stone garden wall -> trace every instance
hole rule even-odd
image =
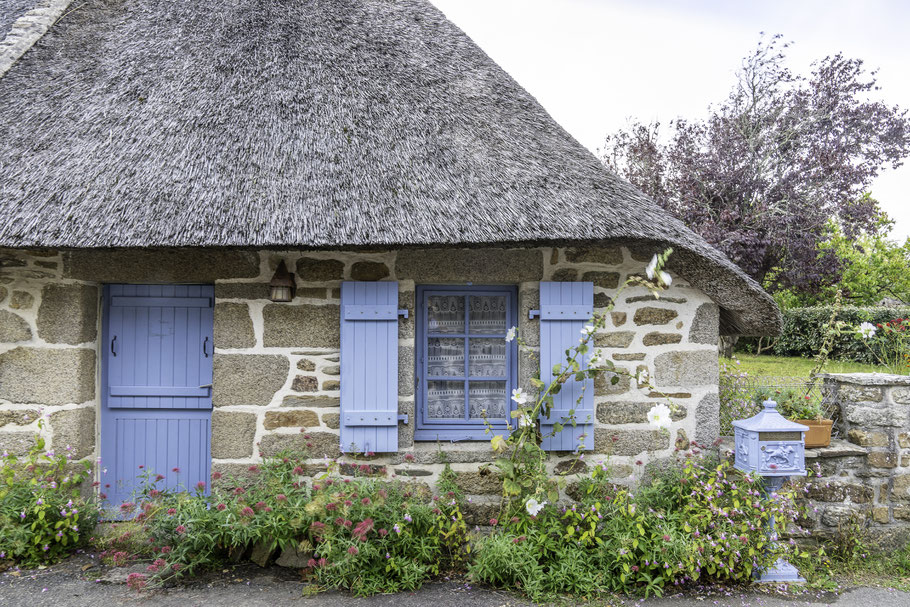
[[[595,282],[595,307],[605,307],[628,275],[642,272],[652,252],[610,247],[576,249],[443,249],[355,252],[136,251],[0,252],[0,447],[19,451],[36,429],[34,420],[42,409],[51,416],[48,435],[55,449],[74,445],[79,457],[94,455],[98,371],[97,353],[101,283],[214,282],[216,295],[212,455],[216,471],[239,473],[279,450],[309,447],[317,469],[323,456],[339,456],[339,307],[341,280],[398,280],[400,307],[410,309],[409,319],[401,319],[399,334],[399,410],[414,419],[415,286],[421,283],[518,284],[520,329],[530,346],[538,346],[538,320],[528,320],[528,310],[538,307],[539,280],[583,280]],[[632,372],[647,370],[654,384],[680,407],[669,437],[649,429],[644,414],[663,397],[626,380],[613,387],[606,380],[594,386],[597,422],[594,439],[595,453],[585,459],[599,461],[609,454],[619,482],[632,483],[649,459],[666,457],[693,439],[706,444],[718,437],[718,308],[700,291],[674,275],[674,285],[656,301],[643,287],[625,291],[596,343],[617,363]],[[491,461],[489,442],[414,443],[412,425],[399,425],[399,453],[373,457],[369,463],[374,474],[421,476],[431,483],[448,460],[470,494],[499,493],[497,480],[478,471],[477,463]],[[268,301],[268,282],[281,259],[297,274],[298,294],[290,304]],[[520,362],[520,382],[526,386],[536,367],[526,354]],[[553,455],[553,471],[565,472],[574,458]]]
[[[819,476],[806,479],[808,497],[812,504],[811,516],[807,526],[817,535],[831,534],[853,517],[866,524],[873,540],[887,545],[910,540],[910,377],[878,374],[831,374],[823,376],[823,394],[835,404],[840,416],[834,421],[841,440],[834,440],[829,448],[807,449],[807,467]]]

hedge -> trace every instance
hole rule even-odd
[[[795,356],[813,358],[821,348],[832,311],[832,306],[813,307],[788,309],[783,312],[783,331],[770,352],[778,356]],[[900,318],[910,317],[910,307],[843,307],[838,316],[838,320],[854,327],[866,321],[876,324],[884,323]],[[877,364],[875,358],[859,337],[851,332],[847,331],[835,338],[829,359],[872,364]],[[757,338],[742,338],[737,344],[737,351],[755,352]]]

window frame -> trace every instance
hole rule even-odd
[[[485,432],[487,427],[482,419],[460,423],[449,420],[441,421],[429,421],[427,413],[427,391],[428,387],[426,357],[428,339],[448,337],[465,340],[466,367],[470,364],[468,356],[471,339],[488,339],[505,338],[505,334],[470,334],[470,308],[468,298],[472,295],[505,295],[507,299],[506,322],[505,330],[518,325],[518,289],[516,285],[494,285],[452,284],[446,285],[418,285],[416,289],[415,311],[416,315],[416,346],[415,405],[416,420],[414,441],[425,441],[444,440],[453,442],[464,440],[487,440],[492,437]],[[460,295],[466,298],[465,313],[466,332],[454,334],[435,334],[431,337],[428,327],[427,298],[434,295]],[[514,408],[510,392],[518,386],[518,348],[517,339],[506,343],[506,415],[510,416]],[[510,418],[497,421],[489,420],[494,430],[500,432],[507,432],[507,424]],[[429,381],[464,381],[468,388],[472,380],[469,374],[461,379]],[[465,400],[466,413],[469,409],[469,390],[466,390]],[[472,381],[503,381],[499,379],[487,380],[481,378]]]

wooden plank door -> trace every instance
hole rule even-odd
[[[193,490],[202,481],[208,490],[210,475],[210,446],[214,287],[210,285],[106,285],[104,294],[102,358],[101,485],[108,506],[115,508],[127,501],[134,502],[144,475],[165,477],[157,484],[158,489]]]

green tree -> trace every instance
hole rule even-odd
[[[840,268],[839,279],[823,285],[817,293],[797,292],[791,289],[776,294],[779,305],[786,307],[821,305],[833,303],[837,290],[842,290],[845,302],[857,306],[873,306],[888,298],[910,304],[910,237],[901,243],[888,237],[894,222],[881,213],[874,229],[849,237],[835,220],[830,220],[827,227],[827,237],[817,247],[819,257],[833,257]]]

